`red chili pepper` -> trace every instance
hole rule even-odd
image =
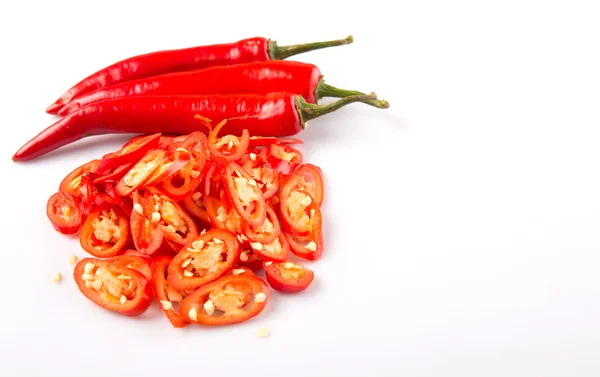
[[[354,102],[363,102],[379,108],[386,108],[390,105],[385,101],[377,99],[374,93],[367,95],[348,96],[326,105],[309,104],[302,96],[286,93],[273,93],[265,96],[249,94],[207,95],[188,96],[184,95],[127,97],[107,100],[86,106],[59,120],[24,145],[13,157],[13,161],[24,161],[33,159],[68,144],[88,136],[112,133],[157,133],[168,132],[176,134],[188,134],[195,131],[207,132],[206,125],[194,117],[198,115],[216,121],[228,120],[221,132],[227,134],[240,135],[245,128],[251,135],[262,136],[287,136],[296,135],[305,128],[307,121],[314,119]]]
[[[310,103],[315,103],[320,99],[326,97],[335,97],[342,98],[351,95],[362,95],[366,93],[341,89],[326,84],[318,67],[312,64],[293,61],[268,61],[216,67],[179,73],[154,76],[128,82],[99,89],[76,99],[61,109],[57,114],[64,116],[82,107],[102,100],[132,96],[153,95],[172,95],[227,94],[244,93],[265,95],[276,92],[286,92],[301,95]]]
[[[58,100],[47,108],[47,113],[55,113],[74,99],[97,89],[132,80],[168,73],[187,71],[219,66],[233,65],[257,61],[282,60],[294,55],[318,49],[349,44],[353,42],[352,35],[344,39],[287,46],[278,46],[276,42],[260,37],[246,39],[231,43],[200,46],[182,49],[158,51],[125,59],[104,68],[90,75],[65,92]]]

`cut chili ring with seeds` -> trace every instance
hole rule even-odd
[[[115,256],[125,247],[129,240],[130,228],[129,219],[119,206],[114,205],[112,206],[104,206],[98,207],[89,214],[84,224],[80,234],[80,244],[83,249],[93,256],[100,258],[105,258]]]
[[[246,321],[260,314],[266,306],[269,296],[269,289],[267,284],[261,279],[255,276],[247,274],[248,275],[227,275],[197,289],[183,300],[179,307],[179,313],[192,323],[208,326],[215,326],[233,324]]]
[[[278,262],[267,261],[264,264],[266,279],[269,285],[274,289],[281,292],[290,293],[297,293],[306,289],[312,282],[314,278],[314,274],[313,271],[299,264],[288,261]]]

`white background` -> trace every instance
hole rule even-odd
[[[591,1],[451,1],[363,2],[302,0],[230,3],[223,1],[166,2],[91,1],[2,1],[0,7],[1,209],[0,221],[2,264],[0,276],[0,376],[156,376],[160,375],[361,376],[600,376],[600,90],[600,13]],[[126,136],[92,138],[32,163],[16,164],[9,159],[22,144],[55,120],[43,110],[68,88],[93,71],[126,57],[157,50],[233,41],[252,36],[266,36],[285,44],[340,38],[350,34],[356,38],[353,45],[299,55],[296,59],[317,64],[331,85],[377,93],[392,104],[386,112],[356,104],[314,122],[301,135],[306,160],[321,166],[326,176],[325,221],[326,250],[321,261],[311,264],[317,280],[305,293],[293,296],[276,295],[260,317],[241,325],[215,329],[193,327],[176,331],[155,307],[135,321],[98,309],[77,291],[67,259],[74,252],[83,257],[77,239],[56,234],[45,216],[45,202],[71,168],[119,147]],[[272,330],[269,339],[258,338],[257,329],[264,326]],[[59,270],[66,278],[57,286],[50,279]]]

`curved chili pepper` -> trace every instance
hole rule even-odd
[[[243,93],[264,95],[276,92],[285,92],[302,95],[310,103],[315,103],[323,97],[335,97],[342,98],[351,95],[362,95],[366,93],[341,89],[326,84],[319,68],[312,64],[293,61],[267,61],[225,66],[221,66],[198,70],[154,76],[126,82],[121,84],[99,89],[74,100],[60,110],[57,114],[64,116],[86,105],[108,99],[134,96],[151,95],[171,95],[228,94]]]
[[[141,78],[168,73],[187,71],[217,66],[231,65],[257,61],[282,60],[294,55],[318,49],[349,44],[353,42],[352,35],[344,39],[287,46],[278,46],[276,42],[262,37],[250,38],[231,43],[207,45],[181,49],[157,51],[128,58],[106,67],[88,76],[67,91],[57,100],[47,108],[46,112],[53,114],[74,99],[97,89]]]
[[[274,93],[267,95],[240,94],[228,95],[205,95],[191,96],[187,95],[127,97],[103,101],[84,107],[51,125],[19,149],[13,157],[14,162],[30,160],[88,136],[112,133],[155,133],[168,132],[178,134],[186,134],[196,131],[207,131],[205,125],[194,117],[198,115],[216,121],[228,120],[222,131],[226,134],[240,135],[244,129],[257,136],[287,136],[296,135],[306,127],[306,122],[336,110],[351,103],[362,102],[380,108],[388,108],[389,104],[383,100],[378,100],[375,94],[350,96],[325,105],[310,104],[300,95],[285,93]]]

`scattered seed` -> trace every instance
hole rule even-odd
[[[251,160],[253,161],[257,161],[256,160],[257,157],[255,153],[250,153],[249,155]]]
[[[216,238],[213,238],[214,243],[217,244],[222,244],[224,243],[221,239],[214,237]]]
[[[270,332],[268,328],[262,327],[264,328],[259,328],[258,332],[258,336],[262,338],[268,337],[270,334]]]
[[[151,217],[151,221],[154,223],[159,222],[161,218],[161,216],[159,212],[153,212]]]
[[[143,215],[143,208],[141,204],[139,203],[135,203],[134,205],[134,209],[138,214]]]
[[[256,250],[262,250],[263,248],[263,247],[262,243],[258,242],[252,242],[251,244],[250,242],[251,247]]]
[[[53,282],[58,283],[61,281],[62,277],[61,273],[59,272],[57,272],[53,277]]]
[[[246,262],[244,261],[248,261],[248,255],[245,251],[240,254],[240,260]]]
[[[204,308],[207,313],[207,314],[212,315],[215,309],[213,302],[209,298],[203,305]]]
[[[164,310],[168,310],[172,309],[172,303],[169,301],[165,300],[161,300],[160,302]]]
[[[192,261],[192,258],[187,258],[189,259],[184,260],[182,264],[181,263],[181,267],[185,269]]]
[[[122,305],[126,303],[127,301],[127,297],[125,295],[121,295],[120,300],[120,302]]]
[[[190,172],[190,176],[195,179],[196,177],[197,179],[200,175],[200,172],[195,170],[193,170]]]
[[[287,262],[283,264],[283,267],[286,269],[290,269],[294,267],[294,263],[290,262]]]
[[[233,275],[240,275],[244,273],[245,271],[245,269],[233,269],[232,272]]]
[[[79,260],[77,256],[73,254],[69,259],[69,264],[71,265],[75,265],[78,261]]]
[[[266,261],[264,265],[266,266],[269,266],[273,264],[273,262],[272,261],[268,261],[267,262]]]
[[[204,241],[202,240],[197,240],[192,243],[193,248],[197,250],[201,250],[202,249],[204,245]]]
[[[305,248],[313,252],[317,250],[317,244],[313,241],[312,241],[306,245]]]
[[[202,193],[201,192],[197,192],[192,195],[192,200],[196,202],[200,200],[202,196]]]
[[[184,276],[189,277],[193,277],[194,275],[193,273],[187,270],[184,271]]]

